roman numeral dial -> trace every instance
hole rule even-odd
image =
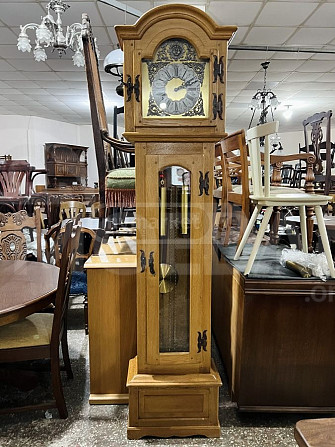
[[[183,115],[191,110],[195,106],[199,99],[201,94],[201,82],[196,72],[188,65],[181,63],[171,63],[158,70],[158,71],[154,77],[151,88],[152,96],[158,109],[164,114],[176,116]]]

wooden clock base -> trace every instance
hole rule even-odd
[[[129,363],[127,386],[129,390],[129,417],[127,433],[129,439],[138,439],[145,436],[169,437],[174,436],[184,437],[198,435],[209,437],[220,437],[220,427],[218,419],[218,398],[219,388],[222,384],[220,377],[213,361],[210,373],[206,374],[163,375],[139,374],[137,370],[137,360],[135,356]]]

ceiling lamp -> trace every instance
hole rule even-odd
[[[18,40],[17,46],[19,51],[26,52],[30,52],[32,47],[27,32],[28,29],[35,29],[36,31],[34,54],[35,62],[44,61],[48,58],[44,48],[52,47],[52,51],[57,50],[60,57],[70,48],[74,53],[72,58],[74,65],[81,67],[85,65],[84,57],[82,51],[83,49],[81,36],[82,26],[79,22],[66,27],[66,33],[63,32],[61,16],[70,6],[59,0],[51,0],[47,6],[47,15],[42,18],[41,24],[30,23],[20,27],[21,31]],[[50,10],[54,11],[57,16],[56,21],[50,13]]]
[[[290,109],[291,105],[285,105],[287,106],[283,106],[287,109],[283,112],[283,117],[284,115],[285,119],[289,120],[291,118],[292,114],[292,109]]]
[[[276,96],[272,91],[267,89],[266,84],[267,69],[268,69],[270,62],[265,60],[261,65],[264,70],[264,81],[262,90],[259,89],[253,96],[251,100],[250,106],[253,112],[249,127],[250,129],[256,110],[260,110],[260,115],[259,119],[258,124],[263,124],[267,122],[267,114],[271,110],[272,120],[274,120],[273,112],[277,107],[280,104]]]
[[[104,70],[108,73],[119,78],[120,84],[116,88],[116,93],[120,96],[124,96],[123,84],[123,69],[124,55],[123,51],[119,48],[111,51],[106,57],[104,61]]]

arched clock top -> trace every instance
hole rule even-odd
[[[138,19],[134,25],[118,25],[115,27],[121,48],[123,48],[123,43],[125,39],[141,40],[145,37],[145,33],[149,30],[155,29],[164,30],[166,27],[165,21],[169,22],[174,21],[184,22],[182,28],[192,30],[196,28],[204,31],[210,40],[229,40],[237,30],[237,26],[219,26],[205,13],[198,8],[189,5],[179,4],[170,4],[156,7],[150,10]]]

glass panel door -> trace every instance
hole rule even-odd
[[[190,209],[190,193],[191,173],[181,166],[169,166],[159,172],[159,196],[160,200],[159,213],[159,353],[180,352],[189,352],[190,348],[189,336],[190,314],[190,221],[189,217]]]

